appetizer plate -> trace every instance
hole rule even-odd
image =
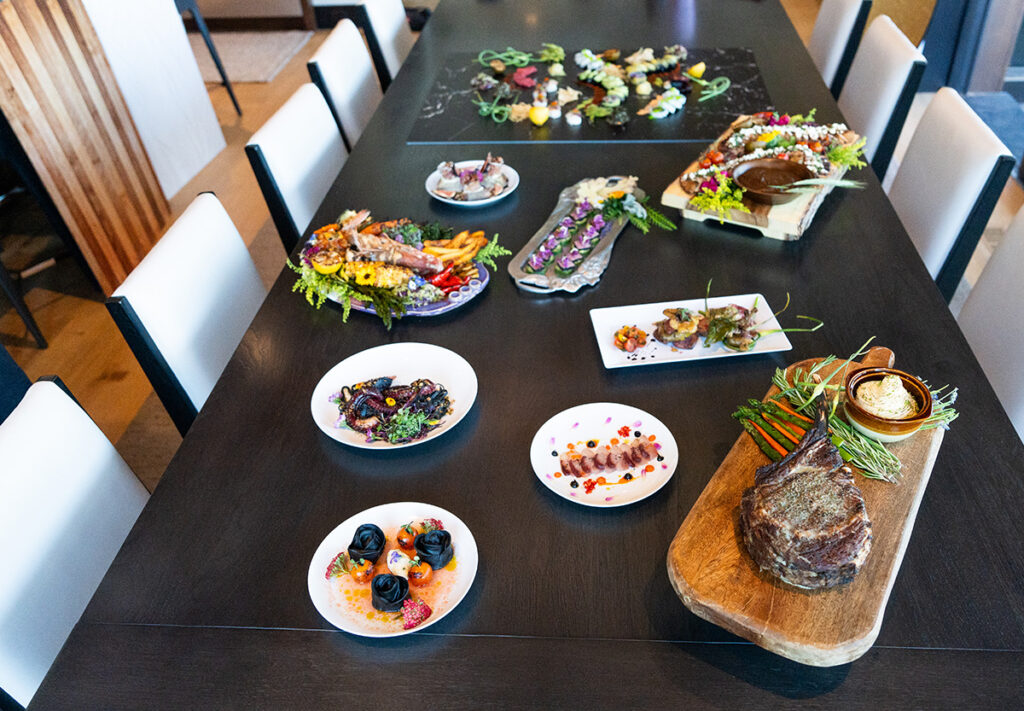
[[[653,495],[670,480],[678,464],[679,456],[677,444],[672,434],[660,420],[638,408],[616,403],[589,403],[564,410],[544,423],[534,436],[530,451],[531,463],[538,478],[546,487],[561,497],[578,504],[595,507],[618,507],[634,503]],[[618,439],[625,441],[632,439],[637,431],[646,439],[654,442],[660,458],[627,471],[634,477],[629,482],[618,483],[627,470],[612,472],[598,472],[580,477],[563,474],[560,468],[560,456],[568,450],[570,445],[583,447],[589,440],[597,441],[597,447],[614,445]],[[614,483],[596,485],[587,494],[587,483],[596,480],[599,475]]]
[[[441,619],[459,604],[473,584],[478,566],[478,552],[474,537],[464,522],[452,513],[434,505],[412,502],[397,502],[377,506],[363,511],[347,519],[328,534],[318,547],[311,560],[307,578],[308,591],[313,604],[324,619],[345,632],[364,637],[392,637],[405,635],[425,629]],[[325,572],[337,554],[347,549],[357,528],[364,523],[374,523],[387,533],[411,521],[418,521],[427,518],[436,518],[442,522],[446,530],[451,533],[456,563],[453,578],[443,596],[443,602],[432,607],[432,615],[414,629],[383,632],[372,628],[365,618],[332,602],[331,585],[325,577]]]
[[[691,349],[681,349],[658,342],[653,337],[654,323],[665,318],[663,311],[670,308],[683,308],[693,311],[705,310],[705,303],[712,309],[734,303],[750,309],[756,302],[758,311],[754,318],[761,331],[782,328],[762,294],[746,294],[740,295],[705,298],[593,309],[589,312],[604,366],[609,369],[665,363],[778,352],[791,350],[792,346],[785,333],[778,332],[761,337],[751,350],[743,352],[732,351],[720,343],[706,348],[702,339]],[[613,345],[614,333],[624,326],[635,326],[647,333],[647,345],[631,353],[620,350]]]
[[[474,369],[466,360],[456,353],[440,346],[410,342],[378,346],[356,353],[330,369],[321,379],[313,391],[311,402],[311,410],[314,421],[327,436],[346,445],[367,449],[393,449],[412,446],[431,440],[454,428],[471,408],[477,395],[478,384]],[[337,406],[329,399],[344,387],[382,376],[394,376],[395,384],[406,385],[423,377],[442,385],[448,390],[453,408],[439,426],[420,439],[402,444],[391,444],[385,441],[367,442],[364,435],[345,426],[335,427],[340,414]]]
[[[479,276],[457,290],[452,292],[445,298],[436,302],[419,306],[413,306],[408,308],[404,316],[415,316],[424,317],[437,316],[451,311],[460,307],[483,292],[489,283],[490,275],[488,269],[482,264],[475,262]],[[353,298],[351,302],[351,309],[366,313],[375,313],[374,306]]]
[[[431,197],[442,202],[459,207],[472,208],[481,207],[495,203],[505,198],[515,191],[519,184],[520,178],[518,172],[509,166],[502,164],[502,172],[507,177],[508,183],[503,191],[497,195],[485,199],[469,201],[465,200],[456,200],[440,196],[434,192],[441,178],[440,172],[436,170],[428,176],[425,182],[425,189]],[[455,163],[456,170],[460,171],[482,167],[485,160],[468,160]]]

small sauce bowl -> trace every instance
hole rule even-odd
[[[902,371],[891,368],[877,367],[857,370],[848,375],[845,384],[845,407],[846,418],[854,428],[869,438],[885,443],[901,441],[915,434],[932,414],[933,403],[930,391],[924,383],[917,378]],[[916,414],[907,418],[893,419],[880,417],[869,412],[860,405],[855,396],[859,386],[865,382],[879,380],[888,375],[895,375],[900,378],[904,387],[911,395],[918,406]]]

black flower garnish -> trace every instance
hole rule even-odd
[[[454,550],[452,546],[450,533],[445,530],[433,530],[417,535],[414,541],[414,546],[420,559],[428,564],[435,570],[442,568],[449,563],[454,555]]]
[[[382,530],[374,524],[362,524],[356,531],[348,548],[349,557],[357,561],[361,557],[375,564],[384,551],[386,539]]]
[[[384,612],[393,612],[398,611],[402,608],[404,600],[409,597],[409,585],[407,579],[391,574],[381,574],[375,576],[371,582],[371,598],[372,606],[377,610]]]

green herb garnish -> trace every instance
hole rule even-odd
[[[390,442],[394,444],[406,442],[416,438],[428,424],[429,416],[422,412],[413,412],[403,407],[379,427],[380,434]]]
[[[826,155],[827,159],[833,164],[845,167],[861,168],[867,165],[863,160],[863,148],[866,142],[866,138],[862,138],[851,145],[836,145],[829,149]]]
[[[496,270],[497,266],[494,260],[496,257],[509,256],[513,253],[497,243],[500,234],[495,234],[493,238],[482,248],[478,251],[473,260],[490,267],[491,269]]]
[[[742,212],[749,213],[749,209],[742,201],[744,191],[730,178],[724,176],[719,170],[715,169],[713,178],[717,183],[717,188],[713,190],[707,187],[701,188],[699,192],[691,199],[689,204],[696,210],[716,213],[721,224],[726,219],[730,210],[737,210]]]

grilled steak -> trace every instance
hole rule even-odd
[[[792,585],[804,588],[826,588],[850,582],[863,564],[870,550],[872,538],[870,524],[861,490],[853,483],[852,470],[844,464],[837,449],[828,438],[827,409],[820,407],[814,427],[807,432],[796,448],[781,460],[756,469],[754,486],[745,491],[741,503],[740,523],[746,548],[759,567]]]

